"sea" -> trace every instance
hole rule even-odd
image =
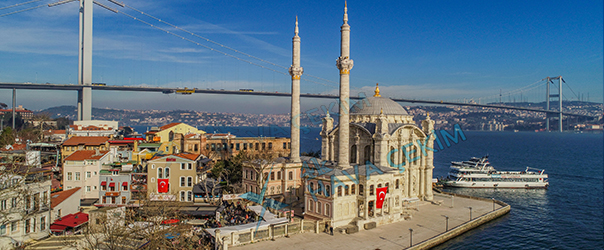
[[[508,132],[463,131],[466,139],[460,138],[456,143],[451,140],[449,146],[443,142],[442,149],[435,146],[438,151],[434,153],[434,178],[447,176],[451,161],[460,161],[489,155],[489,162],[498,170],[511,170],[522,171],[528,167],[545,170],[549,177],[549,189],[516,189],[512,190],[500,189],[446,189],[445,191],[486,198],[495,198],[511,205],[510,213],[455,238],[433,249],[604,249],[604,138],[602,133]],[[198,127],[206,132],[231,133],[240,136],[290,137],[289,128],[277,127]],[[301,152],[315,152],[321,148],[320,128],[301,128]],[[135,126],[135,130],[141,134],[146,128]]]

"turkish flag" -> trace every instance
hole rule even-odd
[[[168,193],[169,189],[169,179],[158,179],[158,193]]]
[[[376,189],[377,197],[376,208],[381,209],[387,192],[388,187],[382,187]]]

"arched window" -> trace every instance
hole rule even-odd
[[[387,183],[386,182],[385,187],[387,187],[387,192],[385,193],[389,193],[390,189],[389,191],[389,183]]]
[[[397,164],[395,161],[395,157],[396,153],[394,152],[397,152],[394,147],[391,147],[390,151],[388,151],[393,153],[390,153],[390,157],[389,161],[390,161],[388,165],[391,167],[392,167]]]
[[[330,216],[330,204],[325,204],[325,215]]]
[[[341,198],[342,194],[342,186],[338,186],[337,190],[338,196],[340,196]]]
[[[350,163],[357,163],[357,145],[353,145],[350,150]]]
[[[163,179],[163,170],[162,168],[158,168],[157,172],[157,176],[159,180],[160,178]]]
[[[312,210],[313,206],[313,202],[311,198],[309,198],[308,206],[308,210],[311,211],[313,211],[313,208]]]
[[[363,195],[364,193],[364,185],[363,184],[359,184],[359,195]]]
[[[289,171],[288,175],[290,176],[288,176],[289,180],[293,180],[293,171]]]
[[[349,195],[350,188],[347,184],[345,187],[344,193],[346,194],[344,195]]]
[[[369,191],[370,195],[374,195],[375,190],[374,189],[374,185],[370,185],[370,190]]]
[[[309,185],[310,187],[309,192],[314,193],[316,191],[314,187],[314,183],[312,182],[311,181]]]
[[[331,196],[331,192],[330,187],[329,185],[326,185],[325,192],[325,196],[329,197]]]
[[[396,179],[395,184],[395,188],[398,189],[399,189],[399,179]]]
[[[172,131],[170,131],[169,136],[169,141],[173,141],[174,139],[174,132]]]
[[[322,212],[322,203],[320,202],[318,202],[317,209],[316,213],[317,212],[319,214],[323,213]]]
[[[163,178],[169,178],[170,176],[170,169],[171,168],[167,167],[165,169],[165,177]]]
[[[365,146],[364,151],[364,160],[363,164],[367,164],[366,163],[371,161],[371,149],[370,145],[366,145],[368,146]]]
[[[354,188],[356,188],[355,184],[352,184],[351,187],[351,194],[354,195],[356,194],[356,189]]]

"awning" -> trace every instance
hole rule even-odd
[[[65,231],[65,230],[67,227],[68,226],[60,225],[51,224],[50,226],[50,230],[53,232],[61,232]]]
[[[106,181],[102,181],[101,184],[101,186],[105,186],[107,182]]]
[[[122,185],[123,186],[128,186],[128,183],[127,182],[123,182]]]
[[[109,184],[109,187],[115,187],[115,182],[114,184],[113,182]]]

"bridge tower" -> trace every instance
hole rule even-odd
[[[78,84],[83,85],[82,89],[78,90],[78,120],[91,120],[92,104],[92,91],[91,86],[92,82],[91,77],[92,73],[92,40],[93,0],[80,0],[79,27],[79,45],[78,68]]]
[[[547,77],[542,80],[546,80],[546,110],[550,111],[550,102],[551,98],[554,98],[554,101],[558,100],[559,120],[559,132],[563,132],[562,121],[562,84],[563,80],[562,76],[559,76],[555,77]],[[554,84],[552,80],[558,80],[558,93],[556,94],[551,94],[550,89],[550,83]],[[546,113],[546,131],[550,132],[549,120],[550,122],[550,117],[549,113]]]

